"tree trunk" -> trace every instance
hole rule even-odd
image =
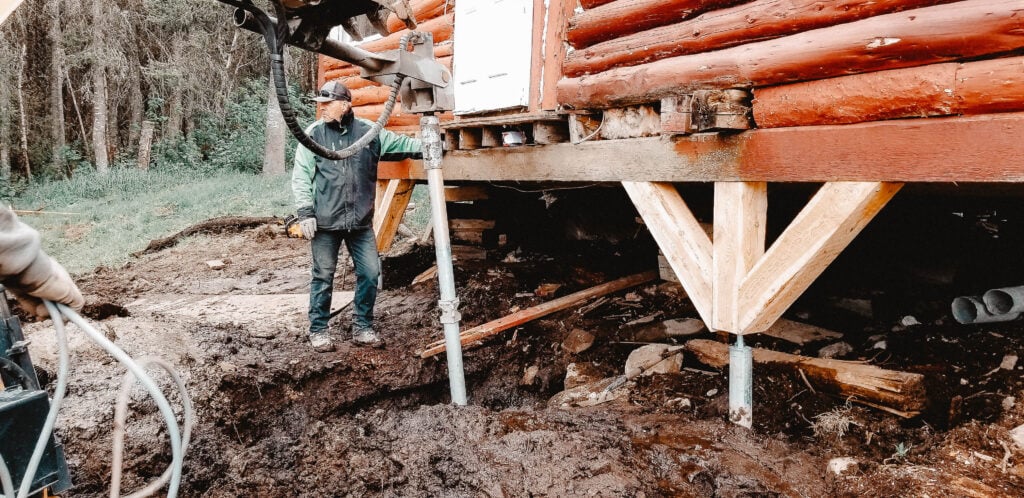
[[[93,120],[92,139],[96,170],[101,173],[107,172],[109,167],[106,126],[107,128],[108,110],[105,66],[101,52],[103,45],[103,32],[98,27],[103,25],[103,0],[93,0],[92,6],[93,34],[93,50],[97,52],[94,57],[92,70],[93,82]]]
[[[142,91],[141,61],[137,57],[130,72],[131,77],[129,99],[129,120],[130,118],[128,144],[133,144],[139,139],[143,122],[145,111],[144,97]]]
[[[138,167],[142,170],[148,170],[150,165],[150,159],[152,143],[155,126],[153,121],[146,120],[141,125],[138,152]]]
[[[87,138],[88,136],[85,129],[84,122],[80,107],[77,101],[74,87],[70,78],[69,74],[65,72],[65,78],[72,101],[79,126],[81,139],[87,155],[91,155],[91,152],[89,144],[90,142]]]
[[[268,98],[265,137],[265,154],[263,168],[263,175],[283,174],[285,170],[285,123],[278,104],[275,88],[272,77],[268,81]]]
[[[25,72],[27,68],[27,44],[23,42],[22,47],[19,72],[18,73],[17,88],[20,120],[21,146],[26,177],[30,182],[32,179],[32,175],[28,150],[28,128],[25,104],[24,88]]]
[[[179,136],[182,128],[183,112],[182,105],[183,93],[183,88],[182,81],[185,75],[180,75],[171,82],[173,86],[168,104],[167,119],[163,136],[167,139],[174,139]],[[175,38],[173,42],[172,57],[171,59],[175,65],[180,65],[183,49],[183,41],[179,38]]]
[[[50,25],[49,36],[51,47],[50,106],[52,164],[59,170],[63,170],[64,164],[65,130],[63,90],[64,57],[63,40],[61,25],[61,15],[60,0],[51,0],[47,6],[50,19]]]

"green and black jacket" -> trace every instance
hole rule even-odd
[[[292,188],[299,217],[316,216],[318,229],[329,230],[352,230],[372,227],[379,160],[393,161],[409,158],[421,158],[421,145],[419,140],[381,129],[379,136],[351,157],[341,160],[329,160],[316,155],[300,144],[296,150],[292,180]],[[373,123],[356,117],[347,125],[335,123],[328,124],[319,119],[307,129],[307,133],[318,143],[329,149],[340,150],[352,144],[370,129]]]

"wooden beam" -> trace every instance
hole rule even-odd
[[[526,107],[528,111],[540,111],[541,89],[544,66],[544,36],[546,27],[544,20],[547,14],[546,7],[546,0],[533,0],[533,11],[531,49],[531,67],[528,99]]]
[[[380,203],[380,209],[375,212],[373,225],[377,238],[378,253],[389,251],[412,195],[414,182],[410,180],[390,180]]]
[[[744,0],[616,0],[607,4],[584,11],[572,17],[569,23],[567,41],[575,48],[581,48],[600,42],[689,18],[701,13],[736,4]]]
[[[460,333],[461,341],[464,350],[476,342],[522,324],[553,313],[567,309],[593,298],[616,292],[652,281],[658,277],[657,271],[650,271],[625,277],[561,297],[530,308],[524,309],[499,319],[466,330]],[[438,354],[446,350],[444,341],[437,341],[430,344],[418,354],[422,358],[427,358]]]
[[[755,363],[778,365],[796,372],[802,372],[814,388],[854,402],[863,403],[907,418],[917,415],[926,408],[928,399],[922,374],[888,370],[872,365],[858,362],[824,359],[789,354],[753,347],[753,359]],[[728,345],[709,340],[695,339],[687,342],[685,346],[701,362],[714,367],[721,368],[729,364]]]
[[[1024,182],[1024,171],[1015,159],[1024,155],[1024,113],[1002,113],[977,116],[902,120],[847,125],[798,127],[754,130],[734,135],[698,135],[682,137],[589,141],[576,145],[567,143],[536,147],[531,146],[447,152],[443,165],[447,181],[556,181],[581,182],[654,181],[681,182],[752,181],[785,182],[872,181],[901,182]],[[426,178],[418,161],[380,164],[379,173],[382,178],[409,178],[422,180]]]
[[[712,242],[672,184],[647,182],[622,182],[625,189],[661,250],[680,281],[701,317],[710,327],[712,323]]]
[[[613,69],[592,76],[564,79],[557,86],[558,100],[563,106],[577,109],[614,107],[656,101],[666,96],[703,88],[743,88],[817,79],[839,75],[908,67],[1013,51],[1024,45],[1024,21],[1019,0],[967,0],[955,3],[917,9],[903,13],[888,14],[763,42],[752,43],[713,52],[669,58],[634,67]]]
[[[758,0],[729,8],[707,12],[695,18],[609,40],[572,52],[566,59],[563,69],[566,76],[574,77],[584,74],[595,74],[615,67],[630,66],[676,56],[719,50],[753,41],[763,41],[792,34],[850,22],[888,13],[954,1],[950,0],[853,0],[841,2],[822,2],[818,0]]]
[[[738,328],[734,332],[740,334],[765,331],[798,298],[903,185],[898,183],[860,182],[839,182],[825,184],[772,245],[749,273],[740,288]]]
[[[734,332],[740,330],[738,323],[740,310],[739,303],[740,286],[747,274],[764,253],[765,245],[767,202],[767,182],[717,182],[715,186],[714,205],[713,284],[713,326],[715,330]]]
[[[540,109],[545,110],[555,110],[558,106],[556,95],[557,82],[561,79],[563,62],[567,56],[567,47],[564,41],[567,35],[569,19],[573,14],[576,2],[572,0],[549,0],[544,38],[543,64],[543,72],[540,85]]]
[[[850,123],[912,117],[978,114],[1024,110],[1024,56],[964,63],[947,63],[869,73],[756,89],[756,99],[753,109],[755,120],[760,128]]]
[[[446,202],[475,201],[488,199],[489,195],[486,186],[478,185],[468,185],[464,186],[447,186],[444,191]]]

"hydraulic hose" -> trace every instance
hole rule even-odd
[[[4,460],[2,455],[0,455],[0,490],[2,490],[4,498],[14,497],[15,493],[11,474]]]
[[[291,103],[288,93],[286,72],[284,65],[284,47],[290,35],[284,8],[278,0],[270,0],[275,8],[278,22],[272,21],[267,14],[249,1],[223,0],[221,1],[249,12],[257,22],[270,54],[271,76],[274,81],[275,91],[282,116],[290,132],[300,144],[319,156],[333,160],[339,160],[351,157],[377,137],[381,129],[385,127],[393,110],[404,77],[398,74],[392,82],[391,90],[383,111],[370,130],[351,145],[341,150],[332,150],[321,145],[309,136],[297,120],[297,113]],[[400,47],[405,50],[413,33],[409,32],[401,38]]]
[[[0,370],[4,370],[17,379],[24,389],[30,389],[39,390],[40,386],[15,362],[3,357],[0,357]]]

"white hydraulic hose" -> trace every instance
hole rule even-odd
[[[136,379],[132,372],[127,372],[123,380],[116,405],[113,438],[113,449],[110,498],[120,498],[125,433],[130,389]],[[182,435],[182,448],[183,452],[187,451],[192,429],[194,425],[194,410],[184,382],[179,375],[169,363],[162,359],[153,357],[144,357],[137,360],[138,364],[144,368],[150,365],[155,365],[163,369],[170,375],[178,390],[181,397],[184,409],[184,429]],[[159,478],[142,489],[126,497],[128,498],[143,498],[153,495],[167,483],[174,473],[173,461]]]
[[[52,317],[58,317],[54,322],[60,322],[59,315],[62,314],[81,329],[95,342],[120,362],[132,373],[138,378],[140,382],[153,398],[165,420],[167,427],[172,449],[171,479],[168,489],[168,498],[176,498],[181,479],[183,464],[183,454],[182,441],[175,414],[166,398],[152,379],[130,356],[100,333],[75,311],[63,304],[56,304],[59,313],[50,312]]]
[[[0,489],[2,489],[4,498],[13,498],[15,493],[11,475],[2,455],[0,455]]]
[[[60,313],[52,302],[43,301],[53,320],[56,332],[59,354],[58,378],[53,399],[39,438],[23,476],[17,498],[26,498],[29,492],[37,470],[44,453],[57,418],[58,412],[66,391],[69,365],[68,343]]]

